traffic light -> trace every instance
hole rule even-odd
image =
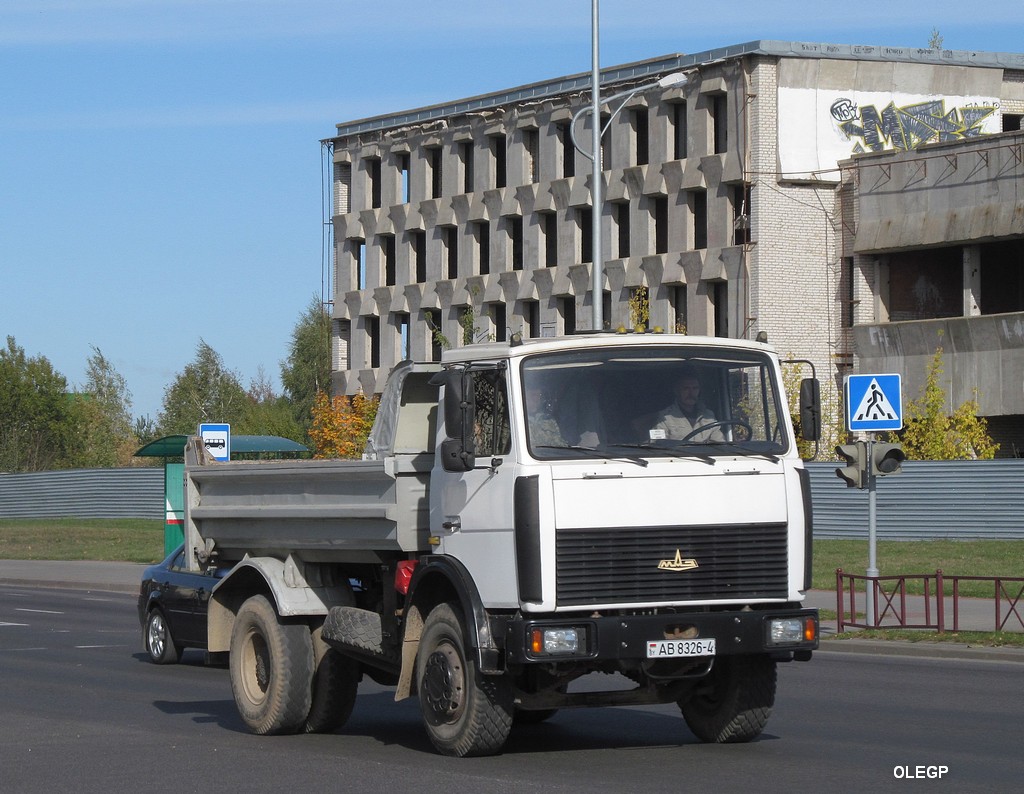
[[[865,442],[859,441],[851,444],[840,445],[835,448],[835,453],[845,459],[847,465],[836,469],[837,477],[846,481],[848,487],[865,488],[868,480],[867,463],[867,446]]]
[[[874,443],[872,447],[871,460],[871,473],[875,476],[882,476],[902,473],[901,463],[907,459],[900,444]]]

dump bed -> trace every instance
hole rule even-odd
[[[199,438],[191,438],[186,448],[185,465],[186,505],[186,542],[190,549],[216,551],[221,561],[233,563],[245,555],[284,558],[291,555],[307,561],[372,560],[377,552],[426,551],[429,522],[428,491],[433,455],[396,454],[379,460],[311,460],[220,463],[206,455]]]

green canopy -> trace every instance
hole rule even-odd
[[[232,435],[231,440],[231,454],[284,453],[303,453],[309,451],[307,447],[292,440],[276,436],[254,435]],[[188,436],[184,435],[171,435],[153,441],[145,445],[135,452],[134,456],[145,457],[179,457],[183,455]]]

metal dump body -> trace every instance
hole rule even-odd
[[[434,438],[436,427],[437,387],[429,381],[440,365],[404,362],[395,368],[386,386],[368,446],[366,460],[309,460],[214,463],[197,438],[190,439],[185,451],[185,531],[187,547],[201,555],[215,552],[221,562],[234,563],[246,555],[308,562],[375,561],[379,553],[404,553],[428,550],[430,472],[434,464]],[[192,565],[198,566],[195,553],[189,555]]]
[[[339,551],[368,553],[344,556],[372,559],[374,551],[407,552],[426,550],[429,518],[427,497],[432,455],[398,455],[375,461],[323,460],[216,463],[202,457],[202,450],[193,438],[186,450],[186,540],[190,548],[216,550],[221,560],[231,562],[245,556],[295,557],[307,561],[337,561]]]

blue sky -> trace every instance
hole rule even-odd
[[[494,2],[490,0],[374,0],[2,0],[0,15],[0,336],[12,335],[29,355],[45,355],[73,386],[81,384],[92,347],[98,347],[128,381],[135,415],[158,416],[165,388],[192,359],[202,337],[248,385],[262,367],[277,387],[292,328],[307,304],[322,291],[321,139],[332,136],[335,123],[466,97],[590,70],[591,3],[586,0]],[[947,49],[1024,52],[1024,5],[1018,0],[980,3],[878,4],[779,2],[705,3],[605,0],[601,4],[601,63],[605,67],[675,52],[689,53],[759,39],[923,47],[936,27]]]

